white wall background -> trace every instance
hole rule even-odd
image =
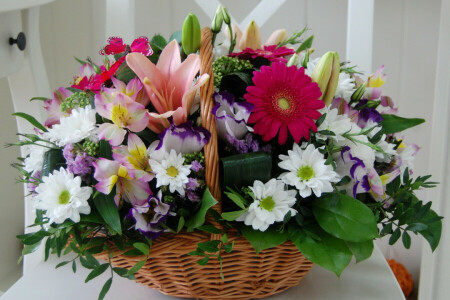
[[[434,84],[436,65],[436,55],[441,0],[376,0],[375,5],[373,52],[373,64],[374,68],[384,64],[388,80],[383,92],[391,96],[400,109],[400,115],[408,117],[421,117],[431,120],[433,108]],[[77,73],[78,63],[73,59],[73,55],[82,58],[89,56],[95,60],[99,60],[98,50],[104,45],[105,39],[104,27],[105,21],[104,9],[106,0],[60,0],[41,8],[41,40],[45,62],[52,90],[70,84],[73,75]],[[329,50],[339,51],[341,58],[345,57],[346,47],[346,30],[347,0],[288,0],[261,29],[264,41],[274,29],[285,28],[291,33],[307,25],[315,36],[314,46],[318,56]],[[193,0],[135,0],[136,17],[128,22],[134,22],[136,36],[145,35],[150,37],[155,33],[160,33],[167,37],[175,30],[179,30],[186,15],[190,12],[195,13],[203,26],[209,26],[210,19]],[[426,174],[428,170],[430,131],[431,121],[406,134],[408,141],[419,144],[423,147],[416,158],[416,174]],[[406,252],[400,244],[389,250],[383,246],[384,254],[389,258],[393,257],[405,264],[413,274],[416,282],[419,274],[421,247],[421,239],[414,239],[412,249]],[[239,22],[260,1],[256,0],[223,0],[222,2]],[[8,190],[6,200],[21,198],[21,187],[14,190]],[[16,124],[10,119],[10,128]],[[426,200],[426,194],[422,192],[422,198]],[[0,232],[2,239],[7,234]],[[0,93],[4,87],[0,84]]]

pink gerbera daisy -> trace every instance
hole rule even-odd
[[[282,46],[283,47],[277,47],[277,45],[271,45],[269,46],[264,46],[264,49],[257,49],[247,48],[240,52],[236,53],[232,53],[228,56],[238,57],[242,59],[254,59],[258,57],[262,57],[272,62],[282,62],[286,63],[287,59],[283,57],[291,55],[295,53],[295,51],[286,47]]]
[[[276,62],[269,66],[262,66],[260,72],[254,70],[253,79],[254,86],[247,87],[247,94],[243,95],[246,101],[253,104],[254,108],[247,122],[254,125],[254,132],[262,136],[264,141],[268,141],[275,137],[279,131],[278,140],[279,144],[285,144],[288,136],[288,130],[297,144],[302,138],[309,139],[309,130],[317,131],[317,129],[314,119],[318,119],[322,115],[318,110],[324,107],[324,102],[320,100],[321,92],[317,84],[311,81],[311,78],[305,74],[303,68],[298,69],[294,66],[288,67],[285,64]]]

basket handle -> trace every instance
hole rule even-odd
[[[212,65],[213,61],[213,51],[212,38],[213,34],[210,28],[202,28],[201,35],[201,44],[199,52],[201,61],[200,73],[207,73],[210,77],[208,82],[200,88],[200,101],[202,125],[205,128],[211,133],[211,137],[208,143],[204,146],[205,166],[205,177],[206,183],[209,188],[211,193],[218,202],[212,208],[220,214],[222,212],[221,193],[219,178],[219,162],[216,124],[214,115],[211,113],[214,103],[212,96],[214,92],[214,78]],[[218,225],[212,217],[207,213],[206,221],[215,225]]]

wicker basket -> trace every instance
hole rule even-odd
[[[245,238],[236,236],[233,232],[227,234],[230,241],[235,241],[232,253],[223,253],[222,272],[224,276],[224,281],[220,276],[220,263],[215,259],[211,259],[206,266],[200,266],[195,262],[200,258],[186,254],[197,249],[197,243],[212,240],[220,239],[219,235],[196,232],[194,233],[170,234],[164,235],[154,241],[150,253],[150,257],[146,264],[136,275],[136,281],[171,296],[187,298],[206,299],[241,299],[264,298],[283,291],[298,284],[314,265],[306,259],[291,242],[287,242],[277,247],[265,250],[256,255],[253,248]],[[209,83],[201,88],[201,111],[203,126],[211,132],[211,139],[204,149],[206,167],[205,172],[206,182],[212,194],[220,202],[212,208],[221,213],[217,142],[217,135],[214,116],[210,113],[213,106],[212,94],[214,90],[213,81],[211,77]],[[213,75],[212,68],[213,56],[211,39],[213,34],[209,28],[203,28],[202,33],[202,41],[200,50],[201,66],[201,72]],[[111,261],[115,267],[131,268],[135,264],[144,257],[131,257],[122,255],[123,252],[113,248],[114,256]],[[103,253],[96,256],[107,260],[107,254]],[[215,223],[212,218],[207,217],[208,222]]]

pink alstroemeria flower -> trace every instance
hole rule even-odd
[[[134,101],[127,95],[120,93],[114,93],[102,92],[95,95],[95,105],[97,113],[101,116],[112,121],[114,123],[104,123],[99,127],[98,132],[99,139],[107,140],[113,146],[118,146],[123,140],[127,131],[125,130],[127,129],[133,132],[139,132],[145,129],[149,121],[149,115],[147,109],[141,104]]]
[[[112,83],[113,81],[114,88],[104,88],[104,91],[111,93],[114,92],[118,93],[122,93],[128,96],[133,100],[141,104],[145,107],[151,102],[147,94],[144,90],[141,82],[138,78],[134,78],[127,84],[119,80],[114,77],[111,77]]]
[[[141,181],[147,182],[153,179],[155,175],[151,171],[149,160],[150,156],[148,155],[146,146],[142,141],[136,134],[130,133],[128,136],[128,141],[127,146],[119,146],[113,150],[113,154],[114,160],[119,162],[126,167],[131,177],[137,179]]]
[[[177,125],[186,122],[194,101],[196,91],[209,80],[209,75],[203,73],[193,85],[193,81],[200,68],[200,59],[198,54],[191,54],[181,63],[179,44],[173,39],[163,50],[156,65],[151,62],[147,57],[139,53],[131,53],[127,55],[126,60],[128,65],[137,75],[143,83],[153,105],[157,113],[151,112],[148,127],[156,133],[160,133],[166,128],[170,126],[169,117],[173,117],[173,122]]]
[[[135,206],[143,205],[148,199],[152,192],[147,182],[146,182],[131,178],[126,167],[116,161],[109,160],[102,157],[92,164],[95,168],[94,177],[98,182],[95,187],[98,191],[104,194],[109,194],[116,185],[116,190],[115,201],[117,206],[121,198]]]
[[[59,124],[60,118],[64,116],[68,116],[70,114],[67,112],[63,112],[61,109],[61,103],[72,94],[72,92],[63,87],[61,87],[55,91],[54,91],[52,99],[49,99],[44,102],[44,107],[47,112],[48,116],[45,122],[45,127],[50,127],[55,124]]]

